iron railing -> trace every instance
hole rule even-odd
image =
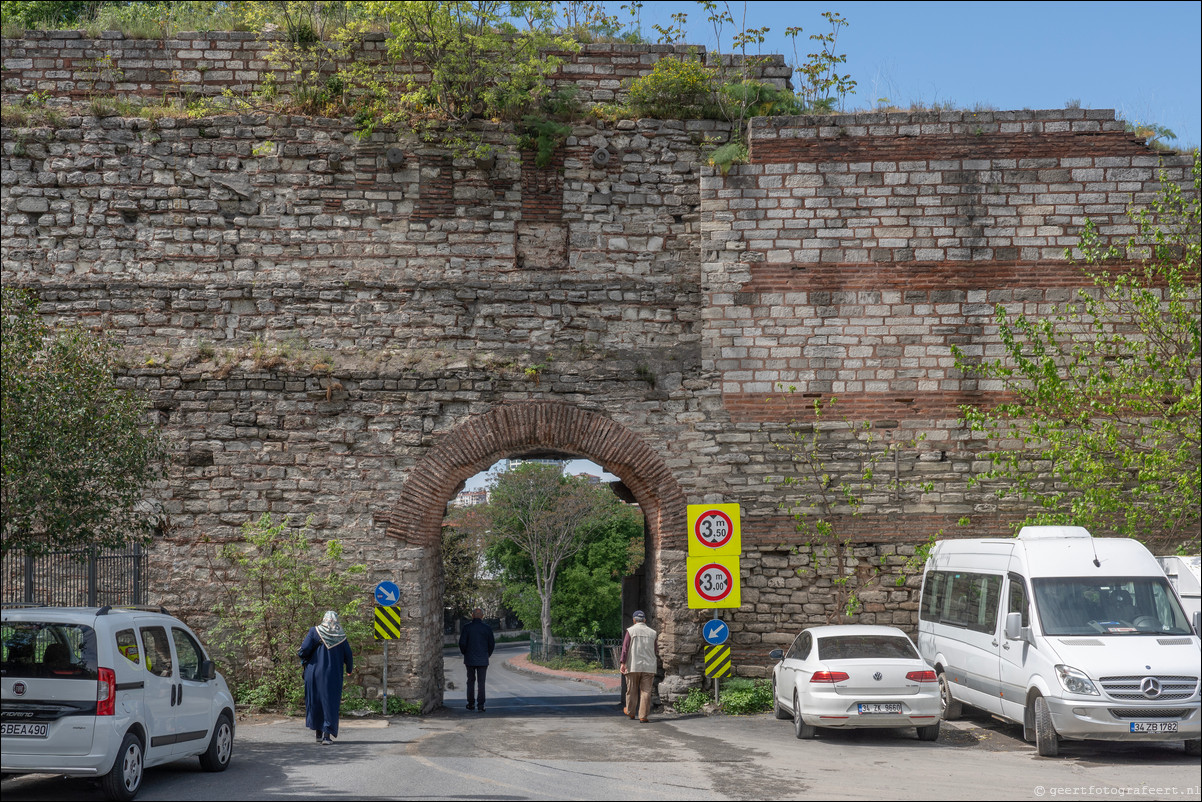
[[[532,634],[530,640],[530,653],[533,658],[547,660],[562,656],[574,657],[587,662],[599,663],[603,669],[617,669],[621,640],[609,639],[591,642],[581,642],[552,638],[549,643],[545,643],[540,636]]]
[[[23,602],[54,606],[71,606],[134,605],[147,603],[148,554],[136,543],[127,551],[121,552],[95,549],[57,550],[35,556],[16,551],[5,554],[0,572],[0,600],[7,603]]]

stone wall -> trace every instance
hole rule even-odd
[[[837,408],[901,442],[923,437],[887,465],[905,487],[871,496],[862,515],[842,521],[854,544],[845,571],[860,590],[861,620],[913,628],[917,579],[905,560],[928,537],[1005,534],[1024,511],[964,482],[982,466],[979,442],[959,425],[957,404],[986,398],[996,389],[964,380],[954,369],[950,345],[982,357],[999,352],[993,306],[1042,315],[1070,296],[1081,280],[1064,256],[1089,216],[1109,238],[1128,232],[1125,207],[1154,193],[1160,159],[1103,111],[873,115],[753,121],[750,162],[723,174],[703,164],[704,150],[729,132],[713,121],[579,123],[549,169],[540,170],[501,127],[480,131],[500,149],[491,162],[457,159],[405,132],[380,131],[360,142],[347,122],[255,114],[186,121],[72,117],[57,129],[4,129],[0,221],[4,282],[36,289],[48,319],[103,328],[126,349],[122,383],[145,392],[176,449],[167,480],[153,491],[169,522],[152,553],[152,598],[204,622],[214,550],[261,513],[312,519],[317,536],[345,540],[349,557],[371,564],[367,586],[387,577],[402,582],[411,637],[392,652],[394,692],[433,703],[441,690],[441,574],[430,536],[458,483],[502,457],[548,448],[593,458],[620,476],[648,514],[652,622],[665,633],[665,694],[699,681],[702,611],[685,610],[683,516],[686,503],[737,502],[743,507],[743,608],[728,614],[739,672],[763,675],[767,651],[841,612],[834,564],[795,529],[789,510],[790,426],[816,398],[839,397]],[[33,70],[54,70],[78,40],[49,37],[20,43],[31,62],[5,84],[28,91]],[[661,50],[586,50],[594,77],[644,64]],[[847,431],[832,429],[821,440],[833,470],[853,474],[861,462]],[[1185,181],[1187,160],[1164,157],[1171,180]],[[367,649],[366,674],[378,676],[379,656]]]

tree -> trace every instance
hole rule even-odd
[[[1,553],[20,548],[28,553],[84,546],[118,547],[150,536],[157,522],[142,497],[146,487],[160,476],[166,447],[160,431],[147,420],[145,402],[134,393],[114,386],[112,345],[104,338],[75,327],[53,330],[39,317],[37,301],[29,293],[3,288],[2,381],[2,456],[3,483],[0,498],[2,529]]]
[[[599,509],[592,522],[587,525],[580,550],[562,562],[551,600],[552,634],[557,637],[588,641],[600,638],[615,638],[621,635],[621,601],[622,579],[638,568],[644,557],[643,524],[641,512],[635,507],[624,504],[605,487],[593,487],[598,497]],[[489,562],[498,568],[505,590],[506,603],[523,621],[540,622],[541,601],[535,588],[533,566],[527,555],[509,540],[499,540],[488,549]]]
[[[539,618],[544,644],[551,639],[551,603],[558,574],[567,559],[579,552],[585,542],[589,526],[596,520],[602,508],[602,496],[582,479],[565,475],[558,466],[529,463],[500,475],[492,491],[489,508],[490,529],[494,538],[509,540],[530,561],[535,591],[539,601]]]
[[[1147,208],[1129,210],[1135,232],[1125,244],[1106,246],[1093,223],[1088,221],[1078,251],[1092,284],[1056,315],[1042,318],[1012,317],[1002,305],[995,310],[1004,356],[978,363],[979,356],[956,350],[957,366],[967,374],[993,381],[1008,399],[994,406],[965,406],[962,412],[974,431],[983,432],[995,449],[988,454],[992,467],[974,481],[1001,480],[1000,495],[1015,495],[1036,503],[1028,522],[1068,523],[1145,539],[1159,537],[1182,542],[1194,554],[1198,550],[1200,470],[1199,188],[1199,156],[1194,153],[1192,195],[1161,172],[1161,189]]]
[[[442,532],[442,552],[444,584],[444,606],[450,609],[456,616],[469,617],[475,607],[485,607],[485,584],[482,569],[484,553],[484,543],[488,530],[487,516],[483,507],[454,508],[447,513]]]

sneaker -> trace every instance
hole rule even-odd
[[[485,707],[482,705],[478,707],[479,712],[485,712]]]
[[[471,704],[466,705],[466,710],[470,711],[474,711],[475,710],[475,706]]]
[[[333,741],[327,736],[328,737],[323,738],[320,743],[323,745],[332,745]]]
[[[322,735],[319,731],[316,734],[316,743],[320,744],[322,741]]]

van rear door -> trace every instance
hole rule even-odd
[[[5,753],[31,755],[86,755],[90,753],[95,730],[97,697],[97,655],[95,630],[90,626],[41,620],[4,620],[0,627],[3,654],[0,666],[0,733]]]

